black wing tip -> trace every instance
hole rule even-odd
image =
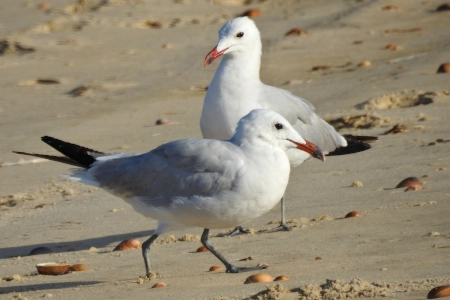
[[[92,153],[101,154],[105,153],[98,151],[81,146],[63,141],[49,136],[42,136],[41,140],[58,151],[77,163],[86,168],[89,168],[96,160]]]
[[[329,153],[328,156],[344,155],[356,153],[365,151],[370,149],[373,147],[368,143],[372,143],[378,140],[378,137],[370,136],[355,136],[350,134],[347,134],[343,135],[346,140],[348,145],[345,147],[340,147]]]

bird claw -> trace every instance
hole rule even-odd
[[[237,267],[233,265],[227,267],[226,273],[240,273],[254,271],[265,269],[269,268],[267,264],[261,264],[253,267]]]
[[[245,231],[241,226],[237,226],[237,227],[233,229],[234,230],[230,232],[225,234],[220,235],[220,237],[229,237],[237,235],[246,234],[251,234],[251,231],[247,229]]]
[[[261,230],[258,232],[263,233],[269,233],[283,231],[291,231],[293,228],[283,223],[282,223],[277,227],[265,230]]]

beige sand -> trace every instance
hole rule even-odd
[[[450,74],[435,74],[441,63],[450,62],[450,11],[434,12],[443,0],[351,1],[250,1],[252,5],[244,5],[245,0],[154,0],[49,0],[45,2],[29,0],[1,0],[0,5],[0,162],[0,299],[34,299],[52,296],[56,299],[260,299],[333,299],[370,297],[404,299],[424,299],[432,287],[449,284],[450,231],[449,210]],[[137,214],[123,201],[100,190],[62,180],[57,175],[67,173],[70,167],[51,162],[34,161],[10,152],[16,150],[56,154],[38,138],[49,135],[103,151],[144,152],[173,139],[200,137],[199,120],[205,90],[219,63],[203,68],[203,58],[217,41],[217,31],[223,23],[250,8],[260,8],[263,14],[255,20],[262,34],[264,48],[261,76],[264,82],[287,89],[310,100],[321,116],[340,127],[343,133],[380,136],[373,150],[350,156],[328,158],[325,163],[310,161],[293,170],[287,192],[287,217],[294,228],[291,232],[260,234],[257,230],[273,227],[279,217],[279,207],[246,225],[257,232],[252,235],[227,238],[212,238],[212,243],[240,267],[266,263],[270,266],[265,272],[273,276],[285,275],[291,279],[278,286],[271,283],[242,284],[251,273],[227,274],[222,271],[208,272],[210,266],[221,264],[210,253],[195,253],[201,229],[192,228],[172,233],[176,242],[164,235],[151,249],[152,268],[162,277],[143,283],[137,279],[145,272],[140,250],[111,252],[120,241],[133,236],[144,242],[157,224]],[[59,276],[36,275],[35,264],[44,262],[84,263],[90,270]],[[418,177],[424,182],[422,191],[407,191],[392,188],[409,175]],[[27,256],[31,250],[40,246],[51,248],[54,254]],[[298,36],[283,36],[292,27],[299,27],[309,33]],[[397,123],[407,126],[400,133],[383,135]],[[154,126],[158,118],[170,119],[170,125]],[[352,210],[360,211],[361,217],[343,219]],[[167,283],[165,288],[150,289],[158,280]],[[357,67],[362,61],[371,61],[370,67]],[[387,44],[399,45],[397,50],[384,49]],[[177,240],[188,234],[195,236],[184,241]],[[363,187],[351,187],[358,180]]]

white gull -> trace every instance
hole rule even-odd
[[[209,52],[204,61],[205,67],[219,57],[224,56],[208,88],[204,101],[200,124],[202,133],[204,138],[227,139],[231,137],[239,119],[253,109],[270,109],[279,113],[289,121],[301,136],[315,144],[326,154],[334,151],[334,155],[345,154],[363,151],[371,147],[366,143],[377,139],[373,137],[364,137],[347,135],[342,136],[330,125],[316,114],[313,105],[305,99],[296,96],[286,90],[267,85],[261,82],[259,74],[262,50],[261,40],[259,31],[254,22],[247,17],[240,17],[228,21],[219,31],[219,40],[217,45]],[[291,166],[297,166],[310,157],[306,154],[298,151],[287,150]],[[284,212],[284,197],[281,202],[281,225],[273,230],[290,229],[285,225]],[[243,228],[237,228],[241,233]]]
[[[152,236],[143,243],[142,249],[146,270],[146,276],[150,276],[151,272],[149,253],[152,242],[162,233],[182,227],[191,226],[204,228],[201,240],[202,244],[224,264],[227,272],[233,273],[263,268],[264,267],[239,268],[232,264],[210,244],[208,238],[209,230],[233,227],[266,213],[278,203],[283,194],[289,180],[290,166],[286,151],[292,149],[323,160],[323,155],[315,145],[304,139],[295,131],[286,119],[273,111],[260,109],[252,111],[240,120],[234,135],[227,141],[207,139],[189,139],[170,142],[144,154],[107,154],[45,136],[42,140],[66,156],[65,157],[22,152],[15,153],[40,157],[81,167],[64,178],[99,187],[123,199],[133,207],[135,211],[158,221],[158,225]]]

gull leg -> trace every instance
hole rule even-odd
[[[283,231],[288,231],[292,230],[292,227],[287,226],[285,220],[285,205],[284,201],[285,197],[284,195],[283,198],[281,200],[281,221],[279,226],[277,227],[265,230],[261,230],[260,232],[268,233],[272,232]]]
[[[225,265],[227,274],[228,273],[236,273],[248,271],[258,270],[267,268],[267,266],[260,266],[245,268],[239,268],[235,266],[232,264],[210,244],[208,236],[209,234],[209,229],[205,228],[202,234],[201,239],[202,244],[215,256]]]
[[[149,258],[150,246],[153,242],[158,236],[157,234],[153,234],[151,237],[142,244],[142,254],[143,256],[146,269],[146,277],[150,278],[151,272],[150,260]]]

